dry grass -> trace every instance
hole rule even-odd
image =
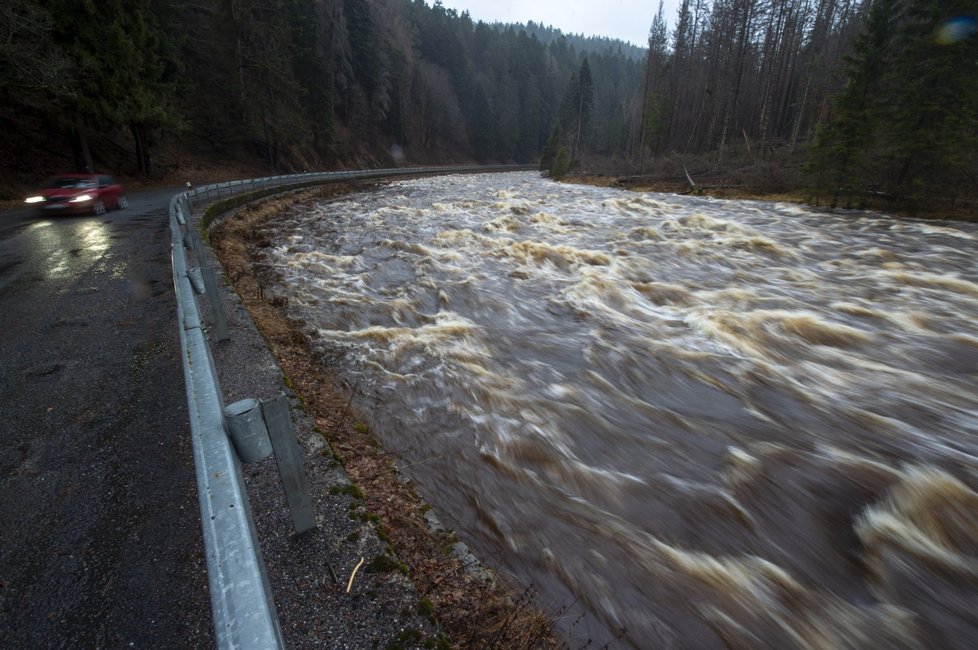
[[[565,613],[561,610],[549,615],[540,610],[531,588],[521,594],[491,572],[477,572],[447,551],[456,540],[451,532],[431,533],[424,516],[427,506],[409,486],[400,481],[391,456],[382,449],[351,408],[351,399],[332,372],[310,354],[308,342],[277,304],[266,299],[260,274],[254,268],[255,255],[265,242],[260,226],[294,205],[363,188],[363,184],[337,184],[271,199],[241,209],[211,233],[211,242],[235,288],[282,366],[283,370],[337,456],[342,459],[350,479],[362,490],[368,510],[379,517],[383,530],[422,596],[432,603],[435,617],[455,647],[521,649],[566,647],[554,632],[555,617]]]

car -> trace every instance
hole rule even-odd
[[[51,178],[46,181],[39,192],[27,198],[24,203],[36,206],[40,212],[47,215],[89,213],[102,216],[108,209],[122,209],[128,207],[128,202],[124,188],[117,180],[110,176],[102,174],[63,174]]]

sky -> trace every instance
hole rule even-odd
[[[475,21],[514,23],[525,23],[530,20],[557,28],[564,32],[618,38],[642,47],[646,46],[649,29],[658,7],[658,0],[442,0],[443,6],[457,9],[460,13],[467,10]],[[675,22],[676,13],[681,0],[664,0],[664,16],[671,29]],[[428,0],[430,6],[435,0]]]

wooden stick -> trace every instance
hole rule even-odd
[[[361,559],[352,572],[349,579],[346,591],[346,593],[350,593],[355,576],[359,569],[364,564],[365,558],[361,558]]]

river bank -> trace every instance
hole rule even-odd
[[[484,566],[452,532],[444,527],[401,471],[393,456],[383,449],[351,403],[350,391],[357,388],[345,385],[328,372],[328,366],[312,354],[299,322],[291,321],[284,312],[287,302],[267,288],[272,285],[267,270],[255,265],[255,254],[272,243],[255,234],[262,224],[291,209],[369,188],[369,184],[345,183],[292,193],[256,202],[233,212],[233,217],[219,220],[210,232],[211,242],[228,278],[279,363],[290,388],[295,391],[330,451],[322,456],[322,463],[339,462],[352,482],[348,492],[361,506],[354,514],[375,526],[380,537],[391,546],[390,561],[370,567],[375,572],[405,573],[422,597],[417,608],[437,623],[452,647],[558,648],[566,646],[554,631],[554,620],[564,612],[537,601],[533,587],[518,587]],[[403,638],[404,648],[446,642],[419,634]]]
[[[791,203],[830,210],[831,206],[826,203],[829,197],[816,206],[809,193],[803,189],[789,189],[773,186],[730,183],[723,179],[712,179],[691,184],[687,179],[677,177],[663,178],[651,175],[570,174],[561,181],[572,184],[583,184],[599,187],[610,187],[640,192],[656,192],[709,197],[727,200],[753,200]],[[978,221],[978,202],[962,200],[945,205],[937,206],[925,211],[919,210],[914,212],[898,209],[885,197],[878,197],[867,201],[863,208],[878,210],[897,217],[935,220]]]

